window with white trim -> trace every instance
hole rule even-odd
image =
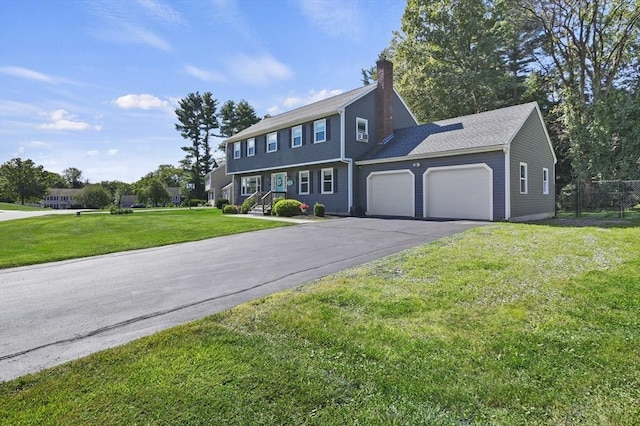
[[[256,192],[261,190],[261,176],[248,176],[241,178],[241,195],[246,196],[251,195]]]
[[[520,193],[523,194],[527,194],[528,192],[528,167],[527,163],[520,162]]]
[[[362,142],[368,142],[368,120],[363,118],[357,117],[356,120],[356,140]]]
[[[241,142],[235,142],[233,146],[233,158],[236,159],[240,158],[241,156]]]
[[[314,122],[314,143],[326,142],[326,136],[327,138],[326,131],[326,119],[322,119]]]
[[[299,189],[298,193],[301,195],[306,195],[310,193],[310,174],[308,170],[304,170],[306,171],[300,171],[298,180],[299,184]]]
[[[549,194],[549,170],[548,168],[544,168],[542,169],[543,175],[543,180],[542,184],[543,188],[543,194]]]
[[[247,156],[254,156],[255,154],[255,139],[253,138],[247,140]]]
[[[300,125],[296,126],[291,129],[291,138],[292,142],[291,144],[292,148],[298,147],[302,146],[302,126]]]
[[[267,135],[267,150],[266,150],[268,153],[277,151],[277,132],[275,132]]]
[[[321,194],[330,194],[334,193],[334,179],[333,168],[326,168],[321,170],[321,177],[322,175],[321,183]]]

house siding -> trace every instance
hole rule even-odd
[[[345,111],[345,141],[346,145],[345,154],[347,158],[359,159],[363,155],[370,150],[377,140],[376,126],[376,92],[374,91],[364,96],[347,107]],[[417,124],[397,94],[394,91],[393,98],[393,128],[397,129],[412,126]],[[356,139],[356,118],[363,118],[368,120],[368,142],[361,142]]]
[[[548,144],[543,126],[535,109],[527,119],[511,143],[510,152],[510,169],[511,183],[510,187],[511,207],[511,219],[522,218],[546,214],[551,215],[555,214],[555,168],[553,155]],[[525,195],[520,193],[520,162],[526,163],[528,171],[528,191]],[[543,194],[543,168],[547,168],[549,172],[549,194]]]
[[[415,174],[415,217],[420,218],[424,216],[424,185],[423,174],[431,167],[435,167],[486,163],[493,171],[493,208],[494,220],[505,220],[505,172],[504,163],[505,155],[503,151],[492,151],[492,152],[435,158],[368,165],[356,166],[356,183],[354,193],[354,210],[361,213],[366,211],[367,199],[367,176],[372,172],[408,169]],[[414,167],[418,162],[420,166]]]
[[[271,177],[272,173],[287,172],[287,179],[291,180],[293,184],[287,188],[286,198],[299,200],[306,203],[312,207],[317,202],[325,205],[325,210],[327,214],[339,214],[343,215],[349,213],[348,198],[348,168],[345,163],[337,162],[299,167],[285,168],[257,173],[248,173],[238,174],[234,176],[234,182],[235,200],[237,200],[237,204],[240,204],[248,197],[241,195],[241,178],[247,176],[261,176],[262,188],[263,193],[268,192],[271,188]],[[321,194],[321,173],[324,168],[333,168],[334,175],[334,190],[333,194]],[[309,188],[309,194],[299,194],[299,172],[309,170],[310,183]]]
[[[278,138],[278,147],[276,152],[267,152],[266,145],[266,134],[255,137],[255,156],[247,157],[246,152],[247,140],[241,141],[241,158],[233,159],[233,143],[227,144],[227,173],[232,174],[253,170],[277,169],[288,165],[295,164],[319,162],[339,158],[340,154],[340,116],[336,114],[326,118],[327,128],[327,141],[319,143],[313,143],[313,124],[315,120],[298,124],[302,124],[303,141],[301,147],[291,148],[291,128],[296,126],[291,126],[277,130]]]

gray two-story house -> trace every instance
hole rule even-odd
[[[378,216],[496,220],[532,219],[553,216],[555,212],[555,156],[538,105],[532,103],[421,125],[394,89],[392,64],[382,59],[378,64],[378,82],[263,120],[226,140],[227,172],[232,178],[232,202],[239,204],[248,196],[268,199],[274,195],[297,199],[311,205],[317,202],[324,204],[327,213]]]

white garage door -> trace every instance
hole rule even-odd
[[[485,163],[466,165],[428,168],[424,176],[424,187],[425,217],[488,220],[493,220],[493,171]]]
[[[367,215],[393,216],[404,216],[415,217],[415,178],[413,173],[409,170],[397,170],[399,171],[373,172],[367,177]]]

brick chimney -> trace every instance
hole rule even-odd
[[[392,63],[385,59],[381,59],[376,62],[377,68],[376,110],[376,127],[377,143],[381,143],[386,138],[393,133],[393,67]]]

